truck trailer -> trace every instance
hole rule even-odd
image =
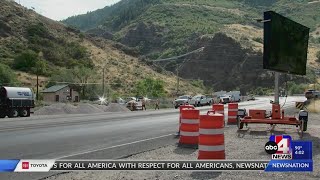
[[[4,118],[7,116],[10,118],[19,117],[17,116],[24,117],[29,117],[31,108],[34,108],[34,96],[32,91],[30,88],[18,87],[0,87],[0,118]]]

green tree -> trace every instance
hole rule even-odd
[[[136,85],[135,86],[135,94],[138,96],[160,97],[165,95],[164,82],[164,81],[157,79],[150,78],[146,78],[143,80],[138,81]]]
[[[46,75],[47,73],[47,63],[44,59],[43,57],[43,53],[41,51],[38,55],[38,58],[36,59],[35,66],[31,68],[31,72],[37,75]]]
[[[16,76],[12,69],[8,66],[0,63],[0,86],[6,85],[7,86],[12,86],[18,84]]]
[[[288,87],[288,91],[290,95],[295,94],[300,94],[304,93],[305,90],[308,86],[305,84],[296,84],[295,82],[291,81],[287,83]]]
[[[38,60],[38,54],[35,52],[31,50],[28,50],[23,52],[14,59],[13,67],[18,70],[19,70],[27,72],[31,72],[33,67],[35,67]]]
[[[72,71],[71,71],[74,77],[74,80],[76,83],[80,83],[82,92],[82,98],[88,98],[88,97],[93,95],[96,94],[96,90],[92,89],[88,92],[87,89],[88,83],[95,83],[97,78],[97,75],[95,70],[82,66],[79,66],[74,68],[73,67]],[[96,85],[95,87],[97,87]]]

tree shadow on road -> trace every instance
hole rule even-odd
[[[218,177],[223,173],[221,172],[192,172],[191,175],[192,178],[195,179],[214,179]]]

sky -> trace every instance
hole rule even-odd
[[[18,3],[19,3],[24,6],[29,8],[33,7],[37,13],[38,13],[51,19],[56,20],[62,20],[74,15],[84,14],[88,12],[89,11],[94,11],[94,10],[103,8],[103,7],[111,5],[120,1],[121,0],[14,0]]]

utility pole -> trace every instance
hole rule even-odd
[[[179,79],[179,74],[177,72],[177,97],[179,94],[179,83],[180,77]]]
[[[39,77],[40,69],[39,64],[40,66],[39,62],[42,60],[43,56],[43,53],[41,52],[39,52],[38,56],[38,60],[36,61],[38,61],[36,69],[36,82],[37,80],[36,84],[37,88],[36,86],[36,99],[38,102],[39,98]],[[41,71],[43,70],[42,68]]]
[[[105,91],[105,65],[103,68],[103,72],[102,83],[102,87],[103,95],[104,97]]]
[[[37,66],[37,73],[36,78],[37,78],[36,82],[37,80],[36,84],[37,88],[36,86],[36,99],[38,102],[39,98],[39,74],[38,70],[39,71]]]

